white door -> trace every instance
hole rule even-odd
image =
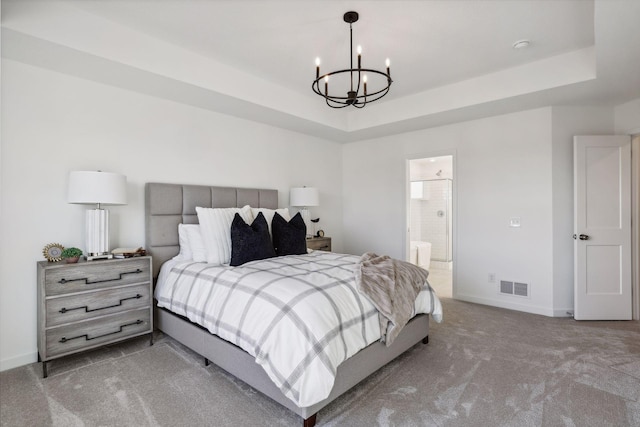
[[[574,318],[578,320],[630,320],[632,316],[631,275],[631,155],[630,136],[575,136],[574,141],[574,261]]]

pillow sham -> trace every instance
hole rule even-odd
[[[188,224],[183,228],[185,228],[188,241],[188,245],[190,249],[193,261],[198,262],[207,262],[207,254],[201,232],[200,224]]]
[[[230,266],[238,266],[251,261],[275,257],[276,254],[271,241],[268,224],[262,212],[259,212],[251,225],[247,224],[237,212],[231,224],[231,246],[232,244]]]
[[[202,237],[206,251],[206,262],[214,264],[229,264],[231,257],[231,236],[230,232],[231,224],[236,213],[247,223],[253,222],[251,207],[247,205],[241,208],[210,208],[196,207]]]
[[[254,218],[257,218],[258,213],[262,212],[268,225],[269,233],[271,239],[273,238],[272,227],[272,222],[274,215],[276,212],[283,218],[287,221],[291,220],[290,214],[288,208],[273,209],[263,208],[251,208],[252,212]]]
[[[299,212],[288,222],[279,214],[275,212],[272,222],[273,240],[273,245],[278,256],[307,254],[306,237],[306,226],[302,217]]]
[[[184,224],[180,223],[178,227],[180,251],[173,259],[180,261],[188,261],[192,260],[198,262],[206,262],[206,252],[202,238],[199,224]]]
[[[187,234],[187,228],[194,225],[188,224],[184,224],[180,223],[178,226],[179,242],[179,253],[172,259],[183,261],[192,260],[193,256],[192,251],[189,245],[189,240]]]

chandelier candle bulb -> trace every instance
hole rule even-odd
[[[386,62],[386,64],[387,74],[389,79],[391,78],[390,73],[390,61],[388,57],[385,62]]]
[[[362,68],[361,67],[361,57],[362,49],[360,45],[357,46],[358,60],[358,69]]]
[[[325,79],[325,95],[328,96],[328,84],[329,76],[325,76],[324,81]]]
[[[363,77],[364,90],[364,94],[366,97],[367,93],[367,77],[365,74]]]
[[[320,78],[319,77],[319,71],[320,59],[318,56],[315,61],[316,67],[316,79]]]

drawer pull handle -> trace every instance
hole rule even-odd
[[[105,334],[92,337],[89,337],[88,334],[85,334],[70,338],[63,337],[58,341],[61,343],[65,343],[69,341],[81,338],[85,338],[86,341],[88,341],[99,338],[115,334],[122,332],[125,327],[129,326],[138,325],[144,322],[138,319],[134,322],[122,325],[121,325],[117,331],[111,332]]]
[[[88,306],[82,306],[78,307],[68,308],[63,307],[59,312],[63,314],[70,311],[84,309],[86,313],[97,311],[110,308],[117,307],[122,305],[123,301],[134,299],[139,299],[143,296],[137,293],[135,296],[124,298],[119,300],[119,303],[112,305],[91,309],[88,308]]]
[[[64,284],[75,281],[80,281],[84,280],[86,285],[115,281],[122,280],[123,276],[129,274],[137,274],[142,273],[142,269],[136,269],[135,271],[125,272],[120,273],[119,277],[118,278],[102,280],[91,281],[90,282],[88,278],[84,278],[72,279],[68,280],[64,278],[63,278],[57,283]]]

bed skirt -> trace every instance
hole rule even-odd
[[[376,342],[361,350],[338,367],[336,380],[329,396],[324,400],[308,407],[299,407],[282,393],[271,380],[261,366],[257,364],[252,356],[240,348],[212,334],[202,327],[165,309],[156,307],[155,324],[159,330],[202,356],[249,385],[307,420],[313,417],[322,408],[419,342],[427,342],[429,331],[429,314],[419,314],[407,324],[391,346],[387,348],[384,343]]]

